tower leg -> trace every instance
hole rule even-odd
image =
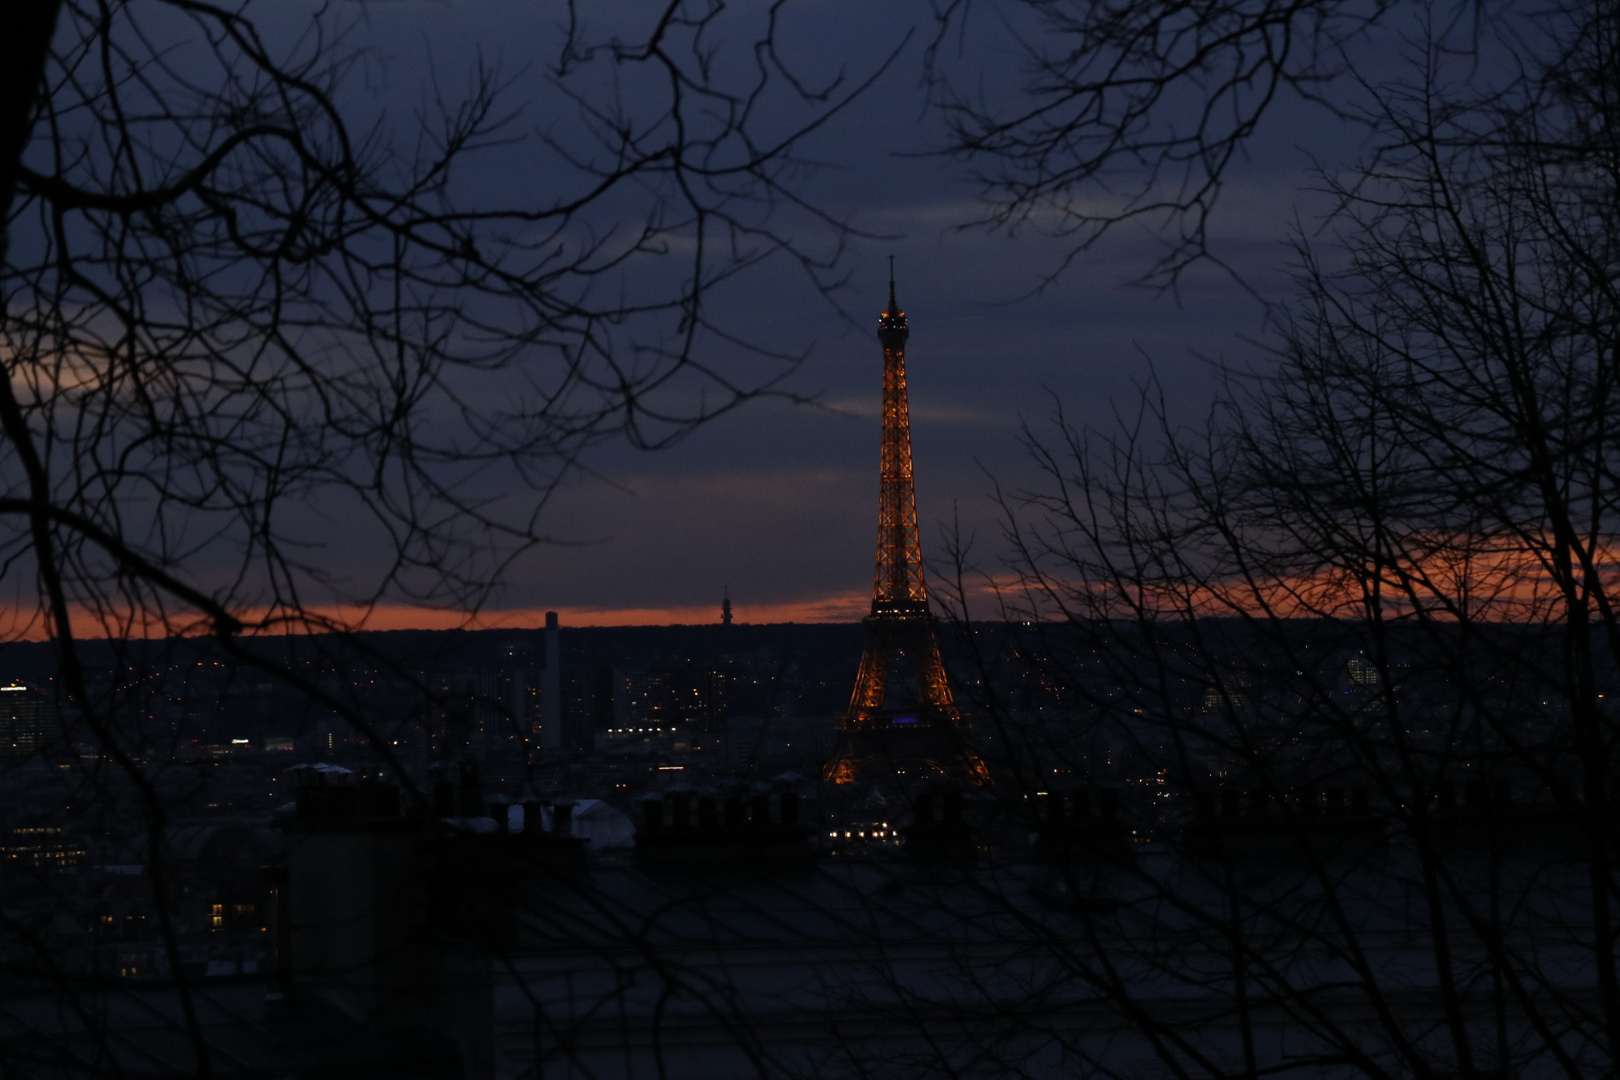
[[[881,708],[885,697],[890,664],[887,643],[883,642],[876,649],[870,645],[864,650],[849,710],[850,720],[857,722],[866,722],[872,720]]]
[[[825,769],[823,778],[839,784],[853,782],[857,772],[857,733],[875,724],[885,696],[890,665],[888,643],[878,641],[879,631],[869,628],[848,712],[839,726],[841,732],[836,757]]]

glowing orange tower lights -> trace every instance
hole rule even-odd
[[[888,308],[880,315],[878,333],[884,356],[880,499],[875,577],[871,612],[865,621],[866,641],[849,708],[839,723],[839,754],[826,770],[827,779],[846,784],[873,766],[983,781],[985,768],[965,745],[965,729],[945,672],[928,603],[918,532],[904,351],[909,335],[906,317],[896,304],[892,256]],[[915,700],[889,704],[891,668],[897,655],[908,659],[915,678]]]

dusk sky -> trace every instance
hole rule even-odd
[[[487,623],[525,625],[553,607],[572,625],[714,621],[727,585],[740,621],[858,620],[869,601],[876,507],[881,353],[872,330],[886,296],[887,255],[895,255],[900,298],[912,328],[908,357],[920,517],[927,557],[941,556],[940,526],[954,516],[973,534],[981,568],[994,571],[1000,546],[991,477],[1010,490],[1033,480],[1018,439],[1021,421],[1045,427],[1058,401],[1075,422],[1107,428],[1136,407],[1136,387],[1156,371],[1180,417],[1199,419],[1215,394],[1212,358],[1241,367],[1264,362],[1262,305],[1225,271],[1196,267],[1172,294],[1130,286],[1164,245],[1150,229],[1134,225],[1080,258],[1053,285],[1030,297],[1067,245],[1028,226],[1013,233],[958,228],[980,213],[979,193],[962,163],[934,155],[944,135],[922,89],[922,42],[931,31],[928,4],[828,2],[792,6],[781,39],[806,73],[860,78],[912,33],[912,39],[874,86],[801,149],[817,166],[799,173],[800,191],[874,238],[857,240],[846,259],[848,285],[836,294],[853,325],[788,266],[770,264],[714,297],[727,323],[752,339],[806,357],[782,389],[819,398],[820,406],[765,400],[721,417],[671,448],[648,453],[617,445],[600,447],[554,497],[544,519],[558,543],[520,559]],[[385,97],[420,93],[430,53],[441,72],[456,70],[476,50],[511,81],[508,104],[520,104],[519,125],[536,130],[566,121],[568,106],[544,82],[559,12],[543,6],[487,2],[373,8],[365,30],[371,85]],[[1215,252],[1263,296],[1286,297],[1290,229],[1315,222],[1322,208],[1310,191],[1312,161],[1348,164],[1358,152],[1357,132],[1312,104],[1278,100],[1225,193],[1215,224]],[[988,11],[948,60],[963,81],[1005,79],[1016,61]],[[479,173],[477,182],[503,198],[519,198],[538,172],[513,159]],[[455,616],[399,609],[379,616],[374,625],[445,625]],[[1368,46],[1369,56],[1398,57],[1401,43],[1391,32]],[[632,25],[638,6],[618,10]],[[711,341],[714,357],[735,352]]]

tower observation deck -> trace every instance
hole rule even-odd
[[[865,621],[866,640],[849,707],[839,723],[838,755],[825,771],[829,780],[845,784],[872,770],[920,777],[943,776],[979,782],[986,778],[983,765],[966,743],[966,732],[943,665],[927,594],[918,532],[905,360],[909,330],[905,314],[896,302],[891,258],[889,305],[880,315],[877,335],[883,350],[883,399],[877,551],[871,612]],[[915,684],[898,692],[890,681],[899,660],[908,661]]]

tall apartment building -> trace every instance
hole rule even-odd
[[[53,696],[33,687],[14,685],[0,688],[0,758],[15,760],[30,756],[43,750],[60,736],[60,714]]]

